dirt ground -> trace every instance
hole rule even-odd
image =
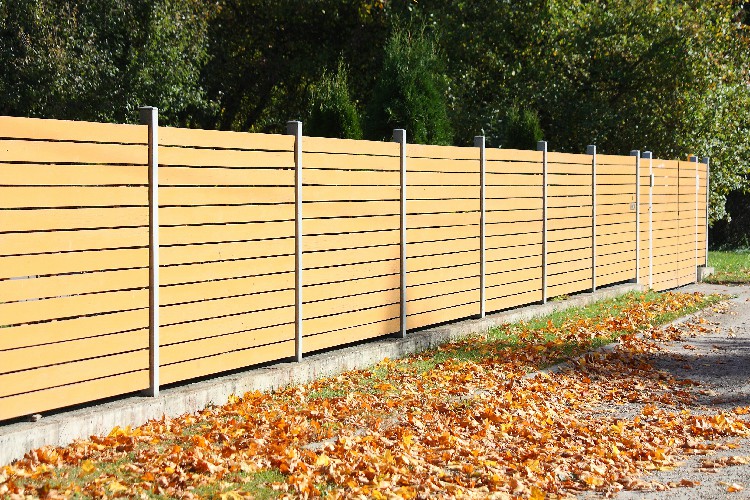
[[[694,414],[706,413],[729,412],[738,407],[750,406],[750,286],[733,286],[697,284],[679,290],[735,295],[727,309],[710,309],[701,314],[706,321],[702,325],[705,331],[693,335],[687,327],[683,339],[669,344],[652,356],[651,362],[659,369],[667,372],[679,379],[688,379],[697,383],[689,389],[696,398],[677,410],[685,409]],[[666,484],[687,481],[701,483],[695,486],[673,488],[662,491],[623,491],[616,494],[616,499],[693,499],[750,498],[750,440],[728,441],[731,447],[704,455],[693,455],[682,460],[682,465],[672,470],[656,471],[643,477],[644,481]],[[631,408],[626,406],[615,410],[624,415],[638,413],[641,408],[635,405]],[[600,494],[581,494],[579,498],[601,498]]]

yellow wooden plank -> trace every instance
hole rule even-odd
[[[597,213],[597,226],[603,226],[617,224],[630,223],[632,228],[635,229],[636,216],[636,212],[624,211],[625,212],[603,213]],[[627,205],[624,205],[623,208],[627,208]]]
[[[83,359],[105,356],[135,350],[148,349],[149,338],[147,329],[142,329],[110,335],[106,335],[49,344],[30,346],[12,350],[0,351],[0,374],[10,372],[30,369],[49,365],[70,363]]]
[[[234,205],[264,203],[294,203],[294,190],[290,187],[260,186],[254,187],[213,187],[205,186],[201,187],[182,186],[178,187],[160,187],[159,198],[160,206],[186,206],[209,205]]]
[[[327,234],[315,236],[309,236],[303,239],[303,252],[334,250],[363,247],[367,246],[392,245],[400,243],[400,237],[399,230],[395,230],[378,231],[362,233]]]
[[[542,181],[542,175],[538,174],[532,174],[496,172],[490,172],[486,174],[486,186],[515,186],[538,187],[541,189]]]
[[[344,345],[350,343],[391,334],[399,331],[400,326],[400,322],[399,318],[387,320],[353,327],[305,337],[304,342],[306,352],[311,352],[332,347]]]
[[[81,403],[142,390],[149,386],[149,375],[148,370],[141,370],[135,372],[92,380],[76,384],[56,387],[35,392],[21,394],[0,399],[0,420],[42,412],[48,410],[61,408]]]
[[[463,212],[470,211],[478,212],[480,208],[479,200],[475,199],[450,199],[446,200],[407,200],[407,213],[411,214],[430,213]]]
[[[356,140],[315,137],[311,137],[305,136],[302,141],[303,151],[306,159],[309,153],[316,152],[345,155],[361,155],[390,156],[398,159],[400,152],[400,148],[399,144],[392,142],[387,142]],[[397,160],[395,169],[399,169]]]
[[[207,167],[224,167],[228,168],[239,167],[244,169],[256,167],[289,169],[294,167],[294,156],[292,152],[255,151],[224,149],[207,149],[160,146],[159,151],[159,165],[176,166]]]
[[[394,273],[389,275],[381,276],[377,276],[336,283],[308,286],[304,286],[303,299],[306,302],[324,301],[337,298],[352,296],[365,293],[378,292],[386,290],[394,290],[399,288],[400,284],[400,276]]]
[[[232,241],[248,241],[260,239],[281,238],[294,237],[294,221],[280,221],[278,222],[261,222],[237,223],[183,226],[168,226],[160,227],[160,245],[165,246],[178,244],[182,245],[208,243],[216,243]]]
[[[489,199],[504,199],[519,200],[520,203],[525,199],[532,199],[540,203],[543,194],[541,185],[535,186],[515,186],[493,185],[487,185],[485,189],[485,196]]]
[[[465,305],[438,310],[412,314],[407,317],[407,327],[410,329],[426,327],[431,325],[468,317],[474,316],[478,314],[478,304],[471,303]]]
[[[368,170],[348,170],[318,169],[304,168],[302,176],[303,185],[356,186],[400,186],[400,176],[398,171]]]
[[[95,294],[64,296],[40,300],[0,303],[0,317],[3,325],[9,325],[94,314],[113,312],[148,307],[148,290],[140,289]]]
[[[475,212],[468,212],[466,213],[428,214],[407,214],[407,228],[413,228],[439,227],[479,224],[479,213]]]
[[[252,150],[268,150],[293,151],[295,140],[293,136],[224,131],[163,127],[159,127],[159,141],[161,146],[179,146],[189,148],[198,148]]]
[[[585,238],[591,238],[591,226],[587,227],[564,229],[557,230],[551,229],[548,234],[548,242],[553,243],[566,240],[571,240]]]
[[[364,293],[352,296],[330,298],[325,300],[305,303],[303,309],[305,319],[309,319],[346,313],[388,305],[400,303],[400,290],[398,287],[393,289],[377,291],[369,293]]]
[[[578,196],[556,197],[552,197],[548,198],[548,207],[552,208],[561,207],[570,207],[591,206],[592,202],[592,195],[586,196]]]
[[[580,235],[575,237],[581,237],[586,233],[586,229],[591,234],[592,220],[592,216],[587,217],[572,217],[564,219],[552,219],[548,220],[547,229],[551,232],[566,229],[576,229],[579,231],[574,234]]]
[[[250,259],[244,260],[201,263],[170,266],[162,266],[160,273],[160,281],[164,286],[195,282],[199,282],[265,274],[290,272],[294,270],[294,254],[276,257],[268,257],[256,260]]]
[[[589,280],[582,279],[577,281],[548,286],[548,297],[553,298],[559,296],[564,296],[585,291],[591,288],[590,278]]]
[[[591,254],[591,236],[587,237],[565,240],[552,241],[548,242],[548,253],[564,253],[569,251],[585,249]]]
[[[323,217],[356,217],[369,216],[392,215],[398,215],[399,211],[399,201],[346,201],[344,202],[323,202],[305,203],[303,210],[303,219],[311,219]]]
[[[407,243],[407,255],[410,257],[417,257],[441,254],[448,252],[459,252],[475,250],[479,251],[479,237],[463,239],[447,240],[433,242],[415,243]]]
[[[160,207],[159,211],[161,227],[166,226],[196,224],[214,224],[241,223],[286,220],[294,220],[294,203],[287,204],[265,205],[257,205],[249,204],[245,205],[173,207]],[[148,219],[146,211],[146,224]]]
[[[475,175],[479,172],[479,163],[478,159],[451,159],[435,158],[413,157],[408,157],[406,161],[407,175],[407,180],[412,173],[421,172],[432,172],[441,174],[446,173],[467,173]]]
[[[288,340],[244,349],[237,349],[223,353],[190,359],[172,364],[167,364],[161,367],[160,373],[161,383],[167,384],[245,367],[294,356],[294,340]],[[191,354],[199,355],[203,352],[212,352],[211,346],[207,346],[208,340],[203,340],[192,345],[192,343],[180,344],[163,348],[162,352],[167,356],[172,348],[177,348],[186,350],[191,348],[195,351]],[[224,337],[216,340],[219,345],[226,343],[226,339]]]
[[[527,222],[516,222],[512,220],[505,219],[500,221],[494,220],[490,221],[490,215],[494,216],[496,214],[487,214],[487,219],[485,228],[487,237],[488,236],[518,234],[522,234],[542,231],[542,223],[541,219]]]
[[[461,279],[472,276],[476,276],[479,272],[479,267],[477,263],[465,263],[458,266],[443,268],[437,270],[433,269],[427,269],[419,271],[409,271],[407,282],[410,287],[456,279]]]
[[[144,248],[134,249],[98,250],[76,252],[13,256],[7,256],[0,259],[0,279],[42,275],[79,272],[85,272],[123,268],[147,267],[148,263],[148,249]]]
[[[420,199],[425,200],[442,200],[459,198],[474,199],[476,204],[476,209],[479,210],[479,200],[480,192],[478,186],[415,186],[410,184],[407,188],[407,199],[414,200]]]
[[[12,349],[55,342],[61,342],[88,337],[144,328],[148,326],[148,312],[145,308],[140,310],[90,316],[86,316],[58,321],[53,323],[41,323],[27,324],[5,328],[0,339],[0,349]]]
[[[479,170],[475,173],[451,172],[424,172],[422,171],[410,172],[408,176],[408,182],[409,186],[475,186],[477,190],[480,183]],[[398,183],[398,177],[395,182]]]
[[[0,186],[94,186],[147,184],[147,167],[142,165],[81,165],[71,164],[67,165],[25,164],[0,164]]]
[[[572,207],[556,207],[548,208],[548,214],[547,212],[548,219],[561,219],[579,217],[590,217],[592,213],[592,206],[574,206]]]
[[[306,269],[304,273],[305,286],[313,286],[328,283],[335,283],[372,277],[397,274],[400,270],[400,262],[397,258],[393,260],[360,264],[343,265],[334,267],[311,269]]]
[[[407,231],[407,243],[416,243],[432,241],[437,241],[445,237],[446,231],[444,228],[439,227],[435,228],[409,228]],[[450,228],[450,235],[456,239],[477,237],[479,234],[479,226],[471,225],[467,226],[458,226]]]
[[[548,265],[551,265],[573,261],[577,261],[583,259],[591,258],[592,251],[590,247],[586,247],[584,248],[580,248],[561,251],[549,252],[547,258]]]
[[[197,244],[161,247],[160,252],[160,262],[162,266],[240,259],[252,259],[280,255],[289,255],[294,253],[295,249],[294,239],[289,237],[281,239],[240,242],[232,242]],[[258,269],[265,268],[265,264],[260,260],[249,264]]]
[[[542,233],[525,233],[527,234],[513,235],[506,235],[490,236],[485,238],[485,245],[487,249],[507,249],[507,251],[512,251],[512,247],[532,245],[541,245],[542,241]]]
[[[148,350],[143,350],[84,360],[64,364],[54,365],[0,375],[0,398],[23,393],[46,389],[52,386],[72,384],[96,378],[106,377],[143,369],[148,367]]]
[[[395,318],[399,316],[400,304],[392,304],[373,308],[339,314],[331,316],[307,319],[303,319],[303,331],[306,337],[328,332],[339,330],[347,326],[356,326],[385,321]]]
[[[415,144],[407,144],[406,153],[408,158],[450,159],[479,160],[479,148],[473,147],[465,147],[443,146]]]
[[[501,276],[506,273],[510,273],[516,270],[520,270],[529,269],[533,270],[541,268],[542,260],[541,253],[534,255],[521,255],[509,256],[509,258],[500,259],[497,257],[505,257],[507,254],[493,251],[491,255],[488,251],[486,266],[486,272],[487,276],[496,274]]]
[[[21,301],[31,299],[54,297],[62,295],[73,295],[87,293],[102,292],[132,288],[148,287],[148,272],[146,268],[137,269],[96,272],[54,276],[29,277],[25,279],[5,280],[0,280],[0,295],[6,302]]]
[[[389,246],[333,250],[325,252],[318,252],[306,254],[303,260],[303,265],[305,269],[310,269],[351,264],[398,259],[400,255],[400,250],[398,245],[389,245]]]
[[[536,281],[541,281],[541,267],[534,267],[532,268],[511,270],[503,273],[488,274],[486,277],[486,286],[489,288],[503,286],[509,286],[512,284],[523,283],[526,288],[512,293],[517,293],[537,287]]]
[[[128,187],[124,186],[114,187],[104,186],[82,187],[32,186],[30,187],[0,187],[0,209],[37,208],[82,207],[110,207],[114,205],[121,206],[148,206],[148,194],[145,187]]]
[[[597,154],[597,165],[617,165],[626,167],[631,169],[635,168],[636,162],[636,156],[615,155],[601,154]]]
[[[537,161],[518,161],[494,160],[491,158],[492,154],[488,154],[486,158],[486,163],[485,170],[488,179],[492,178],[495,174],[517,174],[538,175],[542,175],[543,166],[541,160]]]
[[[533,290],[505,296],[499,297],[488,298],[486,302],[486,310],[490,312],[503,310],[529,304],[543,300],[542,299],[542,290]]]
[[[227,297],[265,292],[276,290],[293,289],[294,285],[294,276],[292,272],[257,276],[240,277],[236,278],[160,287],[160,303],[164,306],[180,303],[208,300]]]
[[[400,219],[397,214],[392,216],[375,216],[351,218],[311,219],[303,221],[303,235],[354,233],[359,232],[399,229],[400,225]],[[429,215],[430,218],[441,217],[441,215]],[[426,216],[409,216],[409,218],[417,218]]]
[[[445,268],[474,263],[479,264],[479,251],[470,251],[468,252],[448,253],[441,255],[436,255],[421,257],[407,257],[407,271],[411,272],[424,270]]]
[[[419,300],[408,300],[407,305],[407,315],[412,315],[449,308],[453,308],[462,305],[471,304],[476,307],[471,314],[479,314],[479,289],[448,294],[444,294]],[[455,316],[450,320],[459,319],[461,316]]]
[[[589,277],[591,276],[591,258],[568,262],[563,262],[556,264],[548,265],[548,284],[550,285],[583,279],[587,272]]]
[[[592,164],[592,156],[585,154],[562,153],[558,152],[548,152],[548,163],[552,163],[575,164],[591,166]]]
[[[230,297],[225,297],[191,303],[164,306],[160,308],[160,320],[162,327],[188,321],[197,321],[225,316],[250,313],[258,310],[280,308],[294,304],[294,290],[279,290],[249,295]]]
[[[0,150],[0,162],[56,163],[103,164],[145,165],[148,159],[147,147],[143,145],[119,144],[103,144],[95,143],[28,141],[11,139],[2,141],[2,146]]]
[[[161,166],[159,173],[159,186],[206,186],[210,187],[227,186],[293,186],[295,181],[293,169],[234,168],[214,167],[207,166],[187,167]]]
[[[538,163],[541,170],[541,164],[543,160],[543,153],[539,151],[522,150],[499,148],[487,148],[485,154],[487,160],[490,161],[517,162],[523,162]]]
[[[0,129],[4,138],[30,139],[56,141],[102,142],[107,143],[118,143],[147,144],[148,136],[147,126],[141,125],[107,124],[103,123],[17,117],[0,116]]]
[[[499,210],[495,210],[487,211],[485,215],[485,221],[488,228],[491,225],[514,224],[521,225],[527,223],[533,223],[537,221],[541,222],[543,218],[543,211],[540,209],[528,209],[526,210],[509,210],[505,211]],[[496,233],[499,229],[493,229]]]
[[[148,246],[148,230],[145,226],[139,228],[96,229],[91,230],[11,233],[0,234],[0,256],[65,251],[77,251],[91,249]]]
[[[303,167],[307,172],[307,169],[328,169],[332,171],[340,170],[385,171],[399,175],[400,167],[400,161],[398,155],[394,156],[379,156],[343,154],[334,154],[324,153],[308,152],[303,155]],[[305,177],[305,173],[303,173],[303,180]]]
[[[408,286],[407,293],[407,301],[420,300],[472,290],[478,290],[480,285],[479,276],[468,276],[458,279],[431,283],[420,285],[416,285]],[[398,301],[398,295],[395,300]]]

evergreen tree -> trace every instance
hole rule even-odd
[[[518,106],[514,105],[509,108],[507,113],[504,125],[504,135],[502,143],[505,148],[535,150],[537,142],[543,139],[543,134],[538,114],[534,111],[528,108],[520,109]]]
[[[367,128],[369,137],[376,140],[387,140],[391,138],[393,129],[398,128],[406,129],[409,142],[428,144],[452,144],[452,133],[447,111],[446,93],[448,86],[447,79],[442,72],[441,62],[434,38],[426,33],[424,27],[412,31],[396,28],[386,43],[385,48],[383,66],[374,89],[369,108]]]
[[[324,72],[320,80],[311,87],[309,116],[305,125],[306,135],[336,138],[362,139],[362,130],[356,106],[350,96],[348,84],[348,74],[346,66],[340,61],[335,74]]]

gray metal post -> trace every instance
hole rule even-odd
[[[696,191],[695,196],[694,225],[694,255],[695,277],[695,282],[699,281],[698,280],[698,248],[699,244],[698,239],[698,203],[699,197],[698,195],[699,183],[698,162],[699,160],[697,156],[690,157],[695,164],[695,187]]]
[[[484,136],[475,136],[474,141],[474,146],[480,148],[480,318],[486,317],[486,240],[485,225],[486,211],[485,207],[486,193],[486,142]]]
[[[655,178],[653,172],[653,157],[652,152],[648,151],[642,152],[642,158],[647,159],[649,163],[649,203],[648,207],[649,219],[648,229],[649,235],[649,288],[653,289],[653,190],[655,183]]]
[[[297,362],[301,362],[303,355],[303,302],[302,292],[303,280],[302,273],[303,269],[302,264],[302,239],[303,235],[302,230],[302,204],[303,200],[302,195],[302,122],[298,121],[289,121],[287,124],[287,134],[295,136],[294,162],[295,166],[295,357]]]
[[[407,303],[406,301],[407,297],[406,276],[407,258],[406,247],[407,239],[406,226],[407,222],[406,217],[406,194],[407,182],[406,175],[406,130],[402,129],[394,129],[393,134],[393,141],[399,143],[400,147],[400,331],[399,335],[402,339],[406,336],[407,324],[407,317],[406,313]]]
[[[597,154],[595,145],[588,145],[585,153],[592,156],[592,291],[596,291],[596,218],[597,220],[596,213],[597,206],[596,199],[596,168],[597,164],[596,159]]]
[[[709,178],[710,170],[710,159],[707,155],[700,160],[706,165],[706,207],[705,230],[705,266],[708,267],[708,232],[709,226],[708,222],[709,218],[709,196],[710,176]]]
[[[542,151],[542,214],[543,219],[542,232],[542,302],[546,303],[548,299],[547,292],[547,244],[548,230],[547,225],[548,203],[548,196],[547,192],[548,182],[548,146],[547,141],[537,141],[537,151]]]
[[[640,254],[641,250],[640,245],[640,173],[640,150],[632,150],[629,156],[635,156],[636,160],[636,174],[635,178],[636,186],[636,205],[636,263],[635,267],[636,271],[636,278],[635,283],[640,284]]]
[[[148,187],[149,207],[149,384],[149,389],[145,392],[152,397],[158,397],[160,388],[160,367],[159,308],[160,304],[159,295],[159,207],[158,196],[159,192],[158,169],[158,107],[139,107],[140,123],[148,126],[148,173],[149,183]]]

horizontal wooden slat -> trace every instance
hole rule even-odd
[[[338,297],[320,301],[305,303],[303,310],[305,319],[310,319],[320,317],[341,314],[386,305],[400,303],[400,288],[385,290],[344,297]],[[342,323],[341,327],[348,326]]]
[[[429,214],[411,214],[407,215],[407,228],[419,228],[447,226],[470,225],[475,225],[479,223],[479,213],[475,212],[469,212],[465,213]]]
[[[523,255],[516,258],[489,260],[492,256],[488,254],[488,261],[486,264],[486,271],[487,275],[507,273],[517,270],[524,269],[540,269],[542,261],[541,253],[537,255]],[[495,257],[504,256],[503,254],[498,255],[496,252]]]
[[[478,238],[472,238],[453,240],[447,240],[434,242],[416,243],[407,243],[407,255],[410,257],[417,257],[441,254],[448,252],[460,252],[474,250],[479,250],[480,243]]]
[[[535,267],[533,268],[512,270],[502,273],[488,274],[486,278],[486,287],[506,286],[518,282],[526,282],[532,280],[541,280],[541,267]]]
[[[294,342],[292,340],[246,349],[233,351],[214,356],[204,357],[161,367],[160,376],[162,383],[166,384],[203,376],[285,358],[294,356]],[[195,349],[199,351],[203,348],[198,345]]]
[[[306,352],[311,352],[336,346],[346,345],[345,344],[392,334],[399,331],[400,320],[397,318],[329,332],[312,336],[305,337],[304,344],[304,348]]]
[[[66,296],[33,301],[13,302],[0,303],[0,317],[3,325],[17,324],[102,313],[144,308],[148,306],[148,291],[144,289],[82,295]]]
[[[437,270],[433,269],[429,269],[418,271],[409,271],[407,280],[408,286],[417,286],[425,284],[434,283],[463,278],[477,276],[479,272],[479,268],[478,264],[473,262],[463,264],[458,266],[443,268]]]
[[[407,214],[433,213],[439,213],[462,212],[473,211],[478,212],[480,208],[479,200],[473,199],[449,199],[440,201],[428,200],[407,200]]]
[[[397,143],[391,142],[368,141],[360,140],[338,139],[304,136],[302,143],[304,153],[320,152],[333,154],[364,155],[389,156],[398,158],[400,153],[400,147]],[[398,162],[395,168],[398,169]]]
[[[64,342],[31,346],[12,350],[0,351],[0,373],[5,373],[56,364],[72,363],[78,360],[103,356],[137,350],[143,350],[148,348],[148,329],[143,329],[124,333],[92,337]]]
[[[421,328],[432,325],[449,321],[454,321],[461,318],[474,316],[478,314],[478,305],[473,303],[460,306],[425,312],[412,314],[407,317],[407,327],[410,329]]]
[[[77,163],[82,164],[103,164],[145,165],[148,159],[147,147],[143,145],[110,144],[65,142],[11,140],[0,140],[0,162],[56,163],[61,164]]]
[[[160,280],[162,285],[173,285],[192,282],[199,282],[265,274],[290,272],[294,270],[294,255],[271,257],[259,259],[190,264],[173,266],[163,266],[160,270]]]
[[[400,226],[400,219],[398,215],[391,216],[374,216],[353,218],[323,219],[311,219],[304,221],[302,229],[304,236],[320,234],[337,234],[398,229]],[[415,218],[426,217],[431,218],[442,217],[439,215],[431,215],[429,216],[409,216]]]
[[[205,243],[215,243],[235,241],[246,241],[276,238],[294,237],[294,221],[281,221],[279,222],[251,222],[243,224],[239,223],[183,226],[170,226],[160,227],[160,243],[163,247],[171,245],[185,245]]]
[[[142,165],[56,165],[34,164],[24,163],[26,164],[0,164],[0,186],[96,186],[119,185],[147,185],[147,167]]]
[[[305,303],[309,302],[322,301],[342,297],[346,297],[366,293],[397,289],[400,285],[400,275],[396,274],[390,274],[390,275],[370,277],[337,283],[305,286],[303,288],[303,299]]]
[[[305,284],[310,286],[329,283],[343,282],[376,276],[393,275],[399,273],[400,267],[400,261],[396,259],[392,260],[372,263],[345,265],[327,268],[311,269],[306,269],[304,273],[304,277]]]
[[[0,256],[65,251],[77,251],[91,249],[133,247],[148,245],[148,230],[145,226],[138,228],[99,229],[89,230],[67,231],[15,233],[0,234]]]
[[[0,297],[9,302],[66,295],[101,292],[131,288],[142,288],[148,286],[148,271],[145,267],[141,269],[109,271],[42,277],[29,277],[21,279],[7,280],[0,280]]]
[[[486,236],[516,234],[533,233],[542,232],[542,223],[541,218],[538,220],[527,222],[517,222],[505,219],[500,221],[498,221],[494,218],[495,214],[487,214],[485,229],[486,231]],[[491,215],[494,217],[491,221]]]
[[[533,291],[527,291],[516,294],[489,299],[486,302],[486,310],[490,312],[502,310],[516,307],[540,301],[542,300],[542,290],[535,290]]]
[[[510,149],[500,148],[487,148],[485,151],[485,156],[488,161],[521,162],[527,162],[538,163],[541,168],[541,163],[543,159],[543,152],[538,151]]]
[[[581,273],[588,272],[590,277],[591,271],[591,258],[548,265],[548,274],[549,284],[564,282],[580,278],[571,278],[565,276],[567,275],[583,277],[585,275]]]
[[[31,139],[42,140],[116,143],[147,144],[148,134],[146,125],[130,125],[61,120],[0,116],[0,137],[5,138]]]
[[[166,167],[162,166],[159,170],[159,183],[160,187],[169,186],[206,186],[210,187],[223,186],[294,186],[294,171],[290,169],[229,168],[219,167]]]
[[[248,313],[265,309],[282,308],[294,304],[294,290],[280,290],[257,294],[233,297],[229,297],[184,304],[166,306],[160,309],[160,320],[162,327],[186,321],[195,321],[243,313]]]
[[[464,278],[453,280],[407,287],[407,301],[421,300],[434,297],[438,297],[443,295],[479,289],[479,276],[470,276]],[[396,299],[398,302],[398,295]]]
[[[597,154],[597,164],[606,165],[619,165],[624,166],[628,168],[635,168],[636,162],[636,157],[634,156],[617,155]]]
[[[144,350],[79,361],[0,375],[0,398],[22,393],[45,389],[51,384],[60,385],[71,384],[90,379],[116,375],[132,371],[141,370],[148,366],[148,351]]]
[[[160,222],[162,226],[197,224],[210,224],[241,223],[286,220],[294,220],[294,203],[266,205],[249,204],[245,205],[174,207],[159,207]],[[147,221],[147,212],[145,216]]]
[[[293,254],[295,250],[294,238],[287,238],[246,242],[231,242],[198,244],[160,247],[160,262],[162,266],[171,265],[210,262],[223,260],[250,259],[262,257]],[[261,260],[252,264],[256,268],[265,269],[264,264]]]
[[[543,212],[540,208],[535,210],[528,210],[498,211],[496,210],[485,212],[485,221],[488,226],[492,225],[497,226],[510,223],[520,225],[530,222],[541,222],[543,218]],[[496,232],[499,229],[495,228]]]
[[[303,330],[305,337],[337,330],[341,329],[343,325],[355,326],[384,321],[398,317],[399,315],[400,304],[392,304],[379,307],[324,317],[308,319],[303,320]]]
[[[140,371],[93,380],[72,385],[57,387],[0,399],[0,420],[8,419],[22,415],[27,415],[60,408],[94,400],[134,392],[147,388],[149,384],[149,375],[148,370],[140,370]]]
[[[358,156],[347,154],[305,153],[303,156],[303,168],[308,169],[331,169],[331,171],[340,170],[381,171],[395,172],[397,176],[400,169],[400,164],[398,154],[394,157],[388,156],[374,156],[364,155]],[[305,175],[303,172],[303,180]]]
[[[531,245],[541,245],[542,241],[542,233],[525,233],[527,234],[515,235],[490,236],[485,238],[485,244],[487,249],[494,249],[507,248],[509,249],[513,247]]]
[[[549,219],[547,226],[548,231],[553,232],[557,230],[570,229],[579,229],[575,237],[582,237],[587,231],[591,234],[592,221],[592,217],[572,217],[564,219]]]
[[[486,166],[485,170],[488,178],[490,178],[495,174],[526,174],[541,175],[542,173],[543,167],[541,159],[538,161],[517,161],[497,160],[491,159],[492,154],[486,154]],[[485,150],[488,152],[491,150]]]
[[[537,199],[541,200],[543,194],[541,185],[533,186],[512,186],[488,185],[485,189],[486,198],[491,199],[522,199],[526,198],[531,199]]]
[[[517,186],[541,187],[542,183],[542,175],[538,174],[521,174],[513,173],[491,172],[486,174],[486,186],[505,186],[514,188]]]
[[[417,186],[409,185],[407,188],[407,198],[410,200],[424,199],[439,200],[459,198],[472,199],[476,200],[476,209],[479,210],[479,200],[480,192],[478,186]]]
[[[400,186],[400,173],[397,171],[367,170],[363,169],[357,170],[351,170],[351,165],[349,170],[319,169],[304,168],[302,175],[303,186],[313,185],[354,186]],[[347,157],[355,160],[361,157]]]
[[[392,230],[357,233],[330,234],[315,236],[308,236],[302,239],[304,253],[315,251],[335,250],[349,248],[356,248],[369,246],[392,245],[400,243],[400,235],[399,230]]]
[[[449,294],[445,294],[424,299],[418,300],[409,300],[407,303],[407,315],[413,315],[431,311],[459,306],[466,304],[471,304],[475,307],[471,314],[475,315],[479,313],[479,289],[475,290],[470,290]],[[455,316],[450,319],[459,319],[461,316]]]
[[[37,208],[82,207],[140,206],[148,206],[148,194],[145,187],[112,187],[102,186],[74,188],[70,187],[60,187],[34,186],[32,187],[0,187],[0,209]]]
[[[556,264],[590,258],[592,254],[591,248],[585,247],[586,248],[571,249],[563,251],[551,252],[548,253],[547,260],[548,266],[552,266]]]
[[[294,157],[292,152],[278,152],[220,149],[206,149],[159,146],[159,165],[178,166],[207,167],[222,167],[231,168],[235,167],[246,168],[254,167],[263,168],[294,168]]]
[[[294,276],[292,272],[285,273],[227,279],[160,287],[160,304],[164,307],[172,304],[213,299],[232,296],[252,294],[277,290],[292,289],[294,285]]]
[[[351,264],[398,259],[400,255],[400,250],[398,245],[390,245],[388,246],[361,248],[338,250],[334,250],[326,252],[317,252],[306,254],[303,259],[303,265],[305,269],[309,269]]]
[[[294,190],[290,187],[279,187],[259,186],[257,187],[226,187],[222,188],[208,187],[166,187],[160,188],[159,197],[160,206],[186,206],[209,205],[238,205],[256,203],[294,203]]]
[[[107,270],[121,268],[129,268],[146,267],[148,263],[148,249],[143,248],[135,249],[99,250],[76,252],[30,255],[24,256],[8,256],[0,259],[0,279],[38,275],[49,275],[53,274]]]
[[[169,127],[159,127],[159,143],[163,146],[174,146],[250,150],[255,149],[268,150],[293,151],[295,140],[293,136],[224,131],[177,128]]]
[[[407,257],[407,272],[426,270],[429,269],[437,269],[457,266],[465,264],[479,263],[479,251],[470,251],[468,252],[450,253],[442,255],[437,255],[422,257]]]

